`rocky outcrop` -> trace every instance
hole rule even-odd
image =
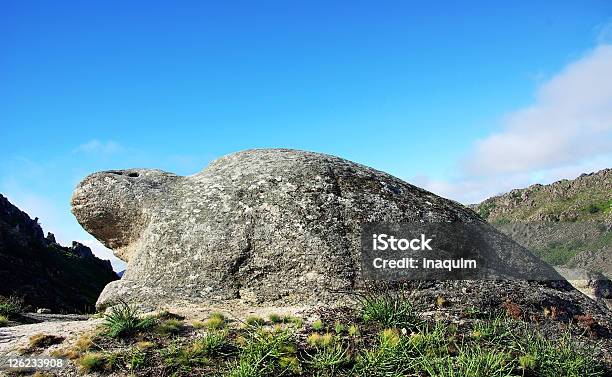
[[[594,173],[584,174],[573,180],[563,180],[547,185],[538,184],[522,189],[516,189],[504,194],[490,198],[470,207],[499,230],[538,255],[547,262],[557,267],[557,271],[577,288],[594,299],[604,301],[610,306],[610,291],[612,272],[612,169],[605,169]]]
[[[360,237],[363,224],[376,221],[399,222],[462,222],[475,224],[485,232],[493,232],[497,238],[486,252],[495,256],[495,266],[502,278],[507,271],[537,273],[541,276],[563,280],[554,270],[498,232],[468,209],[382,172],[329,155],[282,149],[244,151],[220,158],[198,174],[184,177],[157,170],[135,169],[95,173],[85,178],[77,187],[72,198],[73,212],[82,226],[129,264],[121,280],[108,284],[97,303],[101,308],[122,299],[150,306],[187,303],[203,303],[236,299],[255,304],[310,304],[335,302],[340,297],[337,292],[356,290],[363,282],[360,266]]]
[[[13,205],[4,196],[0,195],[0,296],[15,296],[23,299],[25,304],[33,308],[48,308],[55,312],[91,312],[100,293],[106,284],[117,278],[109,262],[96,258],[88,247],[76,242],[70,247],[61,246],[56,241],[52,232],[45,237],[37,219],[33,219]]]
[[[478,204],[469,206],[488,221],[492,223],[535,222],[568,222],[585,221],[612,222],[612,169],[605,169],[594,173],[584,174],[573,180],[564,179],[548,185],[537,184],[521,189],[515,189],[504,194],[489,198]]]

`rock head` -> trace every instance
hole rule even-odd
[[[442,198],[390,175],[334,156],[286,149],[265,149],[240,152],[223,157],[213,162],[201,172],[191,176],[179,176],[158,170],[136,169],[95,173],[85,178],[77,187],[72,198],[73,212],[84,228],[129,264],[121,280],[110,283],[99,298],[97,306],[102,307],[124,300],[154,307],[182,303],[207,303],[238,299],[255,304],[311,304],[336,302],[338,293],[358,289],[363,281],[360,265],[361,233],[363,224],[371,222],[456,222],[473,223],[499,236],[491,251],[502,271],[527,269],[562,280],[551,268],[484,222],[472,211],[455,202]]]

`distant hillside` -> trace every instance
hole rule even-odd
[[[45,238],[42,230],[36,219],[32,220],[28,215],[10,203],[4,196],[0,195],[0,297],[16,296],[24,299],[25,303],[33,308],[48,308],[56,312],[93,312],[95,303],[104,286],[117,278],[109,262],[101,260],[94,256],[89,248],[77,242],[73,242],[72,247],[65,247],[57,244],[52,233]]]
[[[584,174],[573,180],[562,180],[549,185],[536,184],[523,189],[515,189],[505,194],[487,199],[481,203],[471,206],[481,217],[492,223],[519,222],[552,221],[572,222],[577,221],[610,221],[612,217],[612,169],[605,169],[595,173]]]
[[[505,194],[493,197],[470,207],[482,217],[513,238],[518,242],[531,249],[549,263],[559,266],[577,267],[612,276],[612,169],[605,169],[595,173],[584,174],[573,180],[563,180],[547,185],[536,184],[526,188],[513,190]]]

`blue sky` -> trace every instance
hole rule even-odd
[[[612,165],[612,82],[612,3],[608,1],[549,1],[504,3],[484,1],[452,2],[363,1],[255,2],[113,2],[63,2],[3,1],[0,10],[0,191],[65,242],[74,239],[90,242],[101,255],[106,255],[79,226],[69,212],[69,197],[78,180],[96,170],[151,166],[186,175],[200,171],[209,161],[229,152],[258,147],[288,147],[330,153],[384,170],[437,193],[467,203],[516,187],[540,181],[547,182]]]

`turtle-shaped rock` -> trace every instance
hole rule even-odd
[[[150,307],[183,303],[205,303],[239,299],[255,304],[310,304],[336,302],[339,292],[349,292],[360,287],[363,281],[360,262],[362,224],[374,222],[452,222],[473,223],[498,237],[487,254],[493,256],[500,273],[523,270],[562,280],[551,268],[484,222],[472,211],[455,202],[443,198],[380,171],[330,155],[286,149],[263,149],[245,151],[222,157],[195,175],[179,176],[158,170],[140,169],[99,172],[86,177],[77,187],[72,198],[72,210],[82,226],[129,265],[121,280],[110,283],[99,298],[98,307],[104,307],[119,300],[138,303]]]

